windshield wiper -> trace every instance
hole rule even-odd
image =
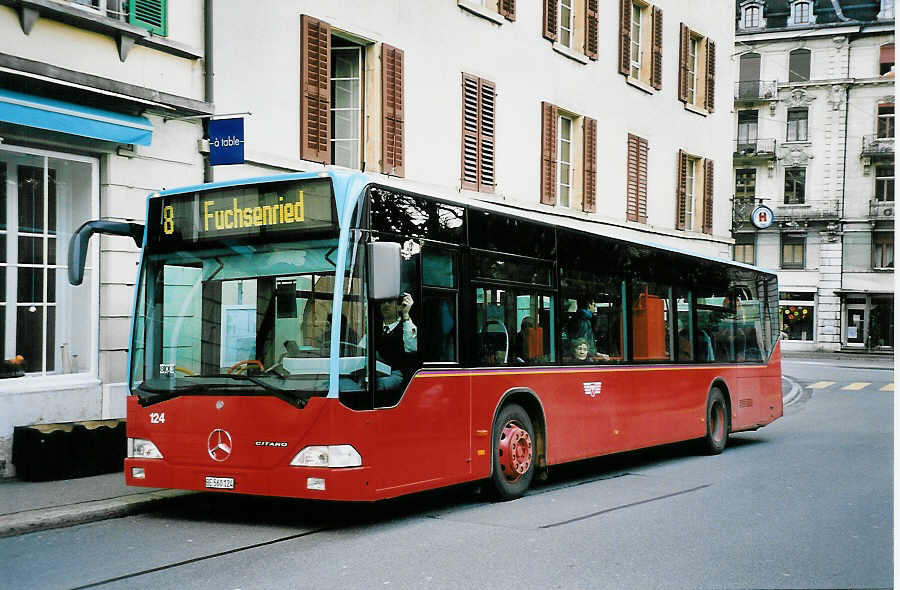
[[[171,388],[162,388],[149,386],[142,382],[136,386],[140,403],[143,406],[147,406],[174,398],[184,394],[194,393],[205,388],[200,384],[194,384],[178,386]],[[140,395],[140,391],[150,395]]]
[[[313,392],[303,392],[293,389],[285,389],[274,385],[254,375],[240,374],[219,374],[211,376],[203,375],[205,377],[228,378],[237,381],[248,381],[253,383],[272,393],[277,397],[302,409],[313,395]]]

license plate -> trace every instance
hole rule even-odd
[[[205,487],[213,489],[234,489],[234,479],[226,477],[211,477],[207,476],[205,479]]]

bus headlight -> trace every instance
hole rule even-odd
[[[151,441],[145,439],[135,438],[127,438],[127,458],[155,459],[162,459],[163,455]]]
[[[308,446],[301,450],[290,462],[291,466],[340,468],[345,467],[358,467],[362,465],[361,456],[352,445],[330,445],[328,446]]]

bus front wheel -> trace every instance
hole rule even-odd
[[[528,488],[533,480],[536,468],[535,463],[534,429],[528,413],[519,405],[509,404],[501,409],[493,425],[492,438],[492,452],[493,456],[492,477],[493,488],[499,500],[510,500],[521,496]]]
[[[713,455],[722,453],[726,446],[729,433],[729,412],[724,395],[720,389],[714,387],[710,392],[708,399],[706,411],[706,435],[703,442],[704,451],[708,454]]]

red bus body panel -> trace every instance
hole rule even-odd
[[[780,345],[766,364],[653,365],[419,370],[396,407],[366,411],[351,411],[334,399],[314,398],[301,410],[271,396],[184,396],[142,408],[133,395],[128,398],[127,436],[152,440],[164,459],[125,459],[126,483],[151,487],[205,490],[206,477],[234,478],[234,493],[340,500],[370,501],[488,477],[491,470],[491,428],[500,404],[509,392],[531,394],[544,415],[534,417],[546,434],[544,454],[547,465],[701,437],[706,434],[705,415],[708,392],[715,383],[724,391],[731,408],[731,431],[756,429],[782,416]],[[289,466],[291,459],[307,445],[352,444],[362,457],[363,467],[333,469]],[[216,462],[208,451],[210,434],[220,428],[232,435],[231,456]],[[325,479],[325,490],[307,490],[307,478]],[[144,479],[133,478],[133,467],[144,467]]]

